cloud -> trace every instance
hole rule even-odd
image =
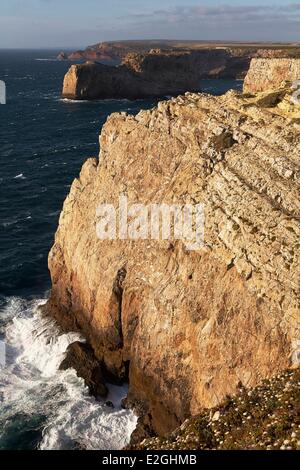
[[[294,42],[299,41],[300,21],[300,2],[283,5],[264,5],[263,3],[255,5],[249,1],[247,5],[233,5],[229,3],[213,6],[199,0],[199,6],[179,6],[171,8],[149,9],[142,11],[137,11],[127,16],[119,17],[120,31],[130,30],[132,37],[149,38],[197,39],[208,40],[263,41]]]
[[[281,7],[278,8],[281,9],[288,11],[295,11],[300,10],[300,3],[292,3],[294,4],[289,4],[285,6]]]
[[[27,16],[16,9],[17,15],[9,17],[4,14],[0,15],[0,47],[30,47],[37,44],[41,46],[81,48],[89,44],[107,40],[136,39],[159,39],[241,41],[255,41],[296,42],[300,41],[300,2],[288,2],[284,5],[271,5],[259,0],[255,0],[256,5],[250,0],[244,5],[237,5],[228,0],[213,6],[209,0],[199,0],[196,6],[186,6],[182,0],[182,6],[165,8],[162,0],[160,8],[151,7],[151,2],[142,2],[135,0],[122,0],[123,8],[107,9],[105,15],[98,9],[86,8],[83,2],[79,9],[70,9],[70,13],[64,14],[65,10],[50,8],[51,14],[46,15],[40,10],[34,15],[28,10]],[[59,0],[35,0],[36,4],[41,3],[55,4]],[[116,5],[120,0],[106,0],[110,3]],[[25,0],[18,0],[19,4],[25,5]]]
[[[237,23],[248,23],[276,21],[281,21],[291,22],[300,20],[300,3],[295,3],[284,6],[256,5],[235,6],[227,4],[215,6],[210,6],[206,5],[186,7],[183,6],[174,8],[135,13],[129,16],[132,22],[166,22],[186,24],[193,23],[219,23],[221,27],[224,21],[233,25]]]

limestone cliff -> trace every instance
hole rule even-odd
[[[240,78],[249,66],[250,58],[246,56],[235,55],[227,50],[210,49],[197,51],[165,51],[158,49],[154,49],[145,54],[132,53],[127,55],[121,66],[109,66],[92,62],[84,64],[71,66],[64,79],[63,92],[64,97],[75,99],[130,98],[135,98],[152,96],[175,95],[181,94],[187,91],[200,91],[200,80],[204,78]]]
[[[74,99],[98,99],[121,98],[135,99],[145,97],[159,97],[168,94],[178,94],[183,93],[188,89],[194,91],[199,90],[199,82],[194,76],[175,74],[169,71],[159,71],[160,77],[152,78],[148,75],[135,72],[125,65],[117,67],[91,62],[88,62],[80,65],[72,65],[64,78],[63,91],[63,97]]]
[[[49,262],[53,288],[47,308],[65,328],[81,330],[93,348],[97,357],[111,377],[122,379],[129,375],[129,402],[142,407],[156,432],[165,433],[202,408],[218,405],[225,396],[236,391],[238,384],[253,387],[264,377],[270,377],[299,359],[300,350],[300,201],[299,197],[300,111],[290,100],[290,91],[286,89],[275,94],[252,96],[230,92],[221,97],[191,93],[160,103],[156,109],[141,112],[135,117],[124,113],[110,115],[101,133],[99,159],[91,158],[84,164],[79,178],[74,181],[64,205]],[[120,194],[127,195],[129,203],[205,204],[205,247],[190,252],[183,241],[129,240],[98,240],[96,233],[96,210],[101,202],[118,206]]]
[[[250,68],[244,82],[244,92],[260,92],[275,89],[275,90],[282,86],[283,82],[288,81],[292,82],[300,79],[300,58],[278,58],[274,59],[264,58],[255,58],[251,60]]]

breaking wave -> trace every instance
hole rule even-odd
[[[37,58],[33,60],[36,60],[34,61],[49,62],[59,62],[59,59],[55,58]]]
[[[53,320],[43,315],[39,308],[46,300],[27,300],[16,297],[5,299],[0,304],[0,335],[6,346],[6,366],[0,369],[0,449],[68,449],[103,449],[107,450],[120,449],[127,444],[138,420],[133,411],[121,409],[121,401],[127,392],[125,387],[111,387],[108,399],[113,402],[115,408],[110,408],[104,402],[98,402],[89,395],[82,379],[78,378],[74,370],[60,371],[59,366],[64,357],[68,345],[77,340],[83,340],[77,333],[63,334]]]

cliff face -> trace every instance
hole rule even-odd
[[[178,94],[183,93],[188,89],[194,91],[199,90],[199,81],[195,78],[195,74],[190,75],[186,74],[181,75],[179,70],[176,75],[173,71],[163,70],[157,70],[155,75],[145,74],[136,72],[126,65],[116,67],[90,62],[80,65],[72,65],[64,79],[63,90],[63,97],[75,99],[95,99],[118,98],[125,98],[134,99],[142,97],[157,97],[169,94]]]
[[[205,78],[239,78],[248,67],[251,60],[246,57],[235,57],[225,50],[177,51],[163,51],[159,49],[154,49],[146,54],[131,53],[127,55],[120,67],[114,67],[90,62],[80,65],[73,65],[65,76],[63,90],[63,97],[76,99],[129,98],[134,98],[151,96],[176,95],[189,91],[198,91],[200,87],[200,79]]]
[[[244,83],[244,92],[258,92],[280,88],[285,81],[290,81],[292,82],[300,79],[300,58],[280,58],[274,59],[254,58],[251,62],[249,70]]]
[[[66,329],[81,329],[92,346],[98,359],[112,376],[122,379],[129,373],[129,403],[140,404],[147,411],[153,428],[160,433],[165,433],[204,407],[216,406],[225,395],[234,393],[239,383],[252,386],[299,360],[300,322],[300,271],[299,132],[299,108],[289,109],[290,98],[288,90],[282,90],[275,96],[261,95],[251,98],[230,92],[221,97],[198,94],[189,94],[161,103],[152,111],[142,111],[135,117],[121,113],[110,116],[101,133],[99,159],[90,159],[84,164],[79,178],[75,180],[63,208],[54,245],[49,256],[49,265],[53,288],[47,308]],[[205,247],[191,252],[183,241],[129,240],[98,240],[96,233],[96,210],[100,203],[113,204],[117,209],[120,194],[128,196],[128,203],[205,204]]]
[[[123,64],[132,70],[154,80],[160,78],[160,74],[168,74],[174,77],[179,74],[185,79],[190,75],[194,77],[198,81],[204,78],[240,78],[245,70],[249,67],[250,59],[247,54],[242,55],[237,51],[231,51],[224,49],[207,49],[192,51],[166,51],[159,49],[152,49],[148,54],[142,54],[132,53],[127,55],[123,60]]]

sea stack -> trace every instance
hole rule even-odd
[[[63,51],[59,53],[57,57],[57,59],[62,61],[67,60],[68,60],[68,55],[64,52]]]

